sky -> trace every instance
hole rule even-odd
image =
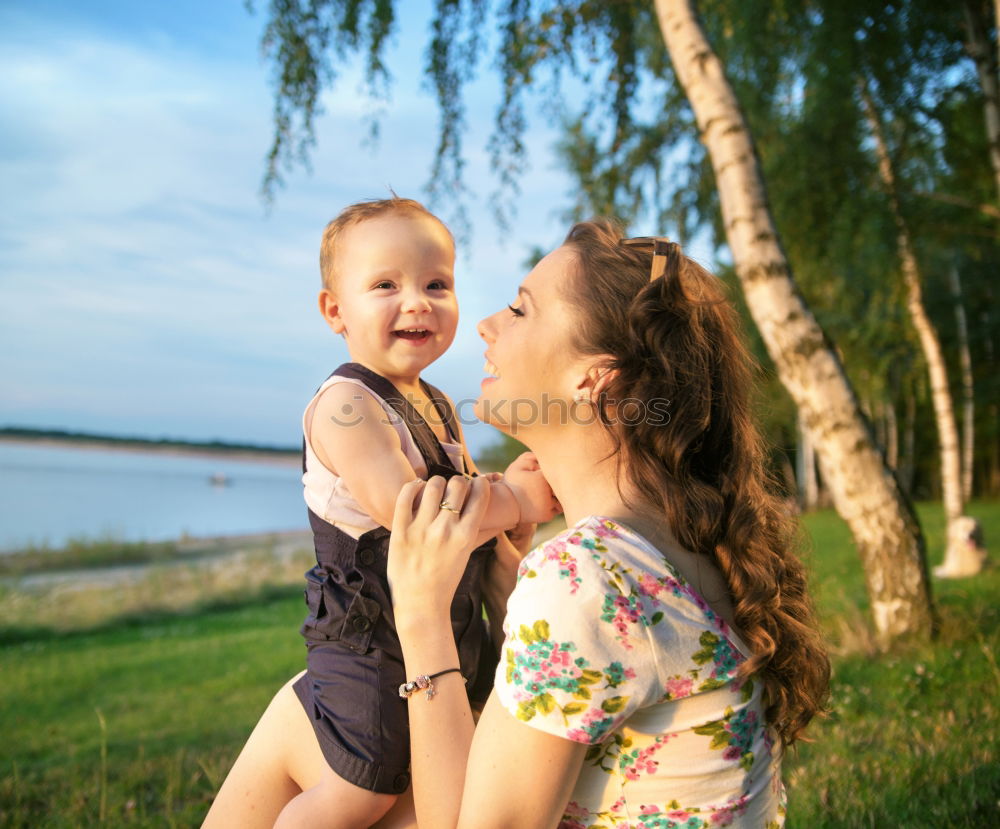
[[[344,205],[389,192],[424,199],[437,133],[437,105],[421,78],[431,2],[398,2],[400,17],[387,57],[394,82],[376,146],[367,143],[366,105],[356,65],[345,68],[333,90],[325,93],[310,170],[293,170],[269,209],[258,195],[272,135],[270,70],[260,54],[264,2],[251,14],[241,0],[155,2],[4,2],[0,7],[0,306],[0,425],[66,429],[148,437],[295,445],[301,438],[301,412],[319,382],[350,356],[316,311],[319,240],[322,228]],[[466,180],[473,237],[457,257],[456,278],[461,317],[453,347],[423,375],[458,401],[475,398],[482,375],[484,345],[475,332],[475,323],[513,299],[532,247],[556,247],[568,228],[562,217],[572,186],[551,150],[559,132],[542,100],[532,103],[528,141],[530,163],[509,232],[499,232],[488,201],[496,187],[485,150],[499,89],[497,76],[485,70],[467,92]],[[462,420],[473,452],[496,439],[491,427]]]

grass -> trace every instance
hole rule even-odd
[[[145,614],[132,610],[76,632],[9,622],[0,652],[0,827],[140,826],[183,827],[198,825],[223,777],[271,696],[303,663],[303,647],[296,631],[304,612],[299,588],[259,588],[251,596]],[[835,652],[832,713],[810,729],[813,741],[792,752],[784,763],[790,798],[789,827],[980,827],[998,824],[1000,793],[1000,673],[995,656],[1000,652],[1000,568],[994,567],[975,579],[935,583],[941,631],[933,643],[908,642],[879,654],[866,615],[863,576],[845,527],[832,512],[806,516],[805,524],[813,540],[810,558],[819,611]],[[919,508],[934,563],[940,558],[943,523],[940,508],[928,504]],[[983,521],[987,543],[1000,544],[1000,503],[974,503],[969,511]],[[33,615],[55,625],[60,619],[58,597]]]

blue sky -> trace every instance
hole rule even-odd
[[[208,2],[134,3],[7,2],[0,6],[0,255],[0,425],[64,428],[147,436],[296,444],[302,409],[316,385],[349,355],[316,312],[318,238],[325,223],[350,201],[386,195],[387,188],[422,199],[436,139],[437,107],[421,80],[430,3],[406,1],[388,62],[395,81],[377,147],[364,146],[366,111],[357,71],[348,68],[324,99],[311,171],[295,170],[268,213],[257,196],[271,134],[271,87],[258,49],[264,15],[248,13],[242,0]],[[556,246],[567,228],[559,216],[571,186],[550,151],[557,134],[535,103],[529,138],[531,170],[523,179],[516,220],[503,242],[487,203],[495,185],[484,150],[498,93],[496,77],[487,72],[468,91],[467,179],[474,244],[459,256],[457,275],[461,318],[455,344],[424,376],[456,398],[475,397],[482,374],[482,346],[474,323],[512,299],[531,246]],[[465,428],[473,449],[491,441],[493,432],[480,424]]]

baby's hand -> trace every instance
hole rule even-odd
[[[520,455],[506,470],[503,479],[515,496],[520,509],[520,523],[545,523],[563,511],[541,470],[535,455],[529,451]]]

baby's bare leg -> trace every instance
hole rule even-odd
[[[340,777],[327,766],[321,780],[316,784],[304,790],[287,804],[274,824],[274,829],[367,829],[388,811],[396,799],[396,795],[375,793],[354,785]]]
[[[378,822],[373,825],[371,829],[417,829],[417,825],[413,797],[412,784],[404,793],[398,796],[394,805]]]
[[[287,803],[300,794],[303,789],[318,782],[327,766],[308,718],[292,687],[297,675],[277,693],[263,714],[225,780],[203,824],[203,829],[228,829],[237,825],[243,829],[270,829]]]

